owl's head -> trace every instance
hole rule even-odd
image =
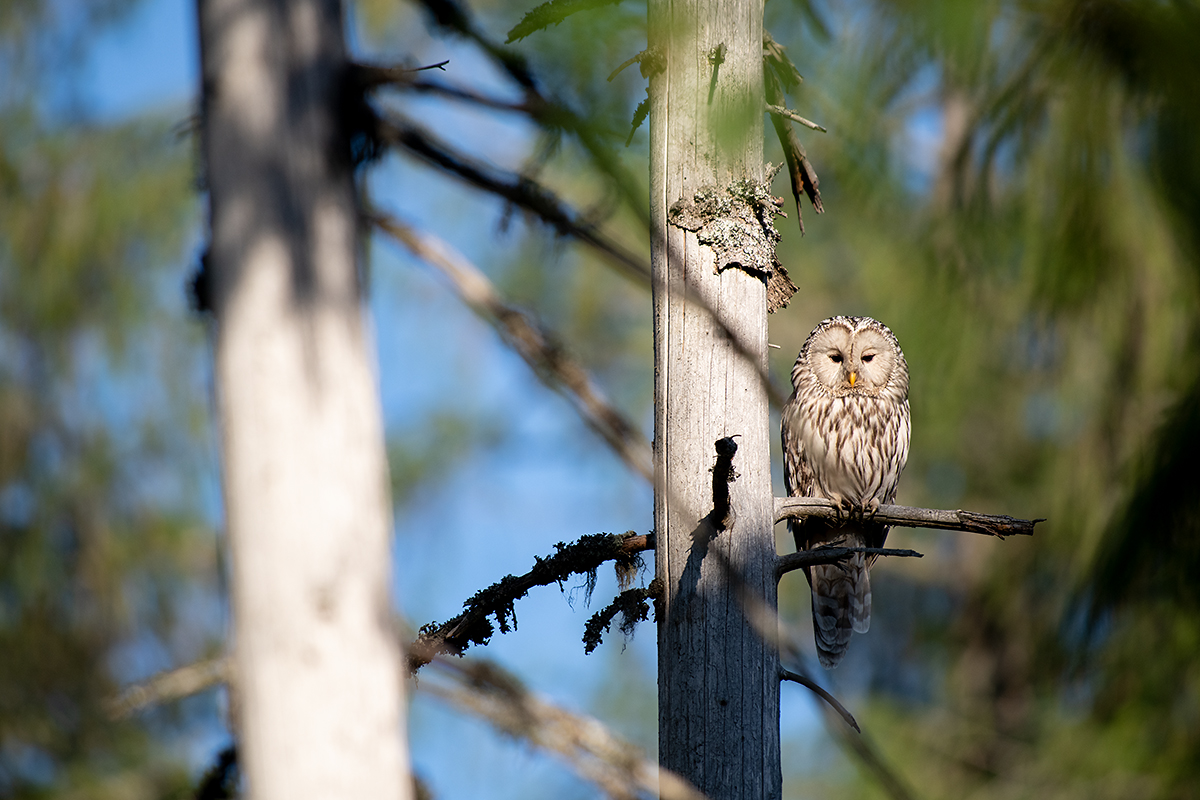
[[[793,385],[799,387],[804,371],[810,373],[819,385],[835,398],[850,395],[871,396],[891,395],[899,399],[907,398],[908,368],[900,347],[893,333],[883,324],[869,317],[837,316],[821,322],[811,333],[802,349],[792,372]]]

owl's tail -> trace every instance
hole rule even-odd
[[[871,611],[871,593],[868,568],[863,554],[858,553],[846,562],[812,567],[810,573],[812,592],[812,611],[815,642],[820,664],[827,669],[833,669],[842,660],[848,647],[852,632],[864,633],[869,630]]]

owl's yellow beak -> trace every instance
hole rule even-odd
[[[849,374],[849,382],[851,387],[854,387],[855,383],[856,383],[857,375],[855,371],[851,371]]]

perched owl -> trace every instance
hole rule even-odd
[[[897,339],[887,327],[872,318],[839,316],[822,321],[805,341],[791,372],[794,391],[781,413],[785,485],[789,496],[819,496],[836,501],[846,513],[843,521],[835,522],[814,518],[788,521],[798,549],[810,549],[827,543],[858,547],[882,547],[889,527],[871,521],[871,515],[882,504],[892,503],[908,452],[910,433],[907,365]],[[858,553],[849,561],[805,569],[811,586],[814,632],[820,663],[826,668],[836,667],[846,652],[852,631],[867,632],[871,614],[869,568],[874,559]]]

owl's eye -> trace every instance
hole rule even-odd
[[[862,362],[867,363],[871,362],[874,358],[874,354],[870,354],[862,356]]]
[[[838,354],[832,354],[828,356],[832,362],[837,363],[842,363],[843,359],[842,355]]]

